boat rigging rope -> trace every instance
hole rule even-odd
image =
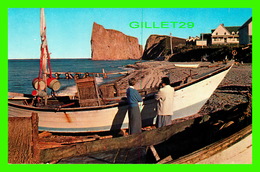
[[[48,46],[46,45],[47,59],[48,67],[50,74],[50,78],[52,78],[52,72],[50,60],[50,54],[48,50]]]

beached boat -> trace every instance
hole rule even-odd
[[[45,23],[44,10],[41,8],[41,22],[40,27],[42,44],[41,42],[41,55],[39,76],[32,82],[35,88],[34,95],[35,96],[16,93],[10,93],[8,101],[9,117],[30,116],[32,112],[38,113],[39,119],[39,131],[63,132],[67,133],[76,132],[91,132],[96,131],[119,130],[123,128],[128,128],[128,118],[127,109],[128,107],[124,98],[118,93],[123,91],[121,90],[115,90],[111,91],[110,87],[115,87],[112,83],[102,86],[103,91],[96,85],[95,77],[87,76],[83,79],[75,79],[78,90],[78,98],[67,96],[54,96],[48,99],[42,88],[46,89],[45,82],[52,86],[52,90],[57,90],[60,86],[58,82],[52,76],[50,64],[50,54],[48,50],[46,35],[46,27]],[[191,82],[175,87],[176,92],[174,96],[175,100],[173,105],[175,110],[171,120],[187,117],[196,114],[206,102],[228,72],[232,66],[232,63],[195,79]],[[154,99],[155,89],[151,89],[150,91],[144,90],[138,90],[143,93],[144,99],[143,105],[141,107],[142,123],[144,127],[153,125],[156,117],[156,100]],[[38,102],[39,94],[43,94],[42,102]],[[99,92],[107,92],[101,97]]]
[[[162,160],[159,161],[158,164],[252,164],[252,125],[248,125],[248,126],[240,130],[228,137],[222,139],[204,147],[191,153],[178,158],[178,159],[173,160],[171,156],[168,156]]]
[[[190,68],[198,68],[199,67],[199,63],[195,64],[191,64],[187,63],[189,64],[185,63],[175,63],[177,64],[173,64],[177,67]]]
[[[71,99],[67,96],[63,97],[57,97],[57,99],[49,99],[48,102],[52,104],[57,103],[51,107],[50,106],[36,107],[28,104],[33,100],[33,97],[26,97],[22,94],[10,94],[10,97],[8,101],[9,113],[8,111],[10,117],[31,115],[32,111],[38,113],[39,117],[39,130],[44,130],[54,132],[84,132],[97,131],[116,130],[128,127],[127,103],[120,97],[110,98],[106,99],[106,104],[97,105],[95,106],[77,107],[79,100],[77,99]],[[206,102],[218,86],[233,65],[228,65],[196,79],[191,82],[175,87],[174,103],[173,105],[175,110],[171,120],[187,117],[196,114]],[[149,126],[154,124],[156,113],[156,101],[154,98],[154,93],[146,94],[141,110],[142,120],[143,126]],[[65,106],[69,105],[75,107],[63,107],[58,104],[66,102]]]

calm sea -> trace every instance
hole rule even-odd
[[[24,59],[20,60],[16,59],[8,59],[8,92],[16,92],[20,93],[31,94],[33,89],[32,84],[32,80],[38,76],[39,68],[39,59]],[[55,72],[97,72],[101,73],[103,68],[107,72],[116,72],[130,70],[124,67],[124,66],[128,64],[132,64],[136,62],[136,60],[131,60],[109,61],[93,61],[89,59],[51,59],[51,63],[52,71]],[[65,90],[71,87],[75,84],[74,80],[59,79],[62,85],[61,90]],[[116,76],[111,75],[108,79],[103,81],[105,82],[111,79]]]

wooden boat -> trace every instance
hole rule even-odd
[[[9,110],[8,113],[10,117],[30,116],[32,112],[36,112],[39,117],[39,131],[62,132],[67,133],[100,131],[115,130],[119,130],[123,128],[128,128],[128,118],[127,109],[128,107],[125,100],[119,93],[122,90],[115,90],[111,91],[111,87],[114,87],[113,83],[102,86],[102,89],[98,87],[93,77],[87,76],[86,78],[76,80],[79,95],[78,98],[66,96],[54,97],[47,99],[46,95],[43,103],[46,106],[35,106],[36,98],[29,95],[9,93],[8,106]],[[203,76],[199,77],[191,82],[175,87],[176,92],[174,96],[175,100],[173,105],[175,110],[171,120],[185,118],[195,114],[198,112],[215,90],[232,66],[232,64],[229,64]],[[143,93],[144,99],[143,105],[139,108],[141,108],[142,121],[143,127],[153,125],[156,117],[156,101],[154,98],[156,88],[149,90],[138,90]],[[53,74],[47,70],[47,63],[50,71],[50,61],[46,61],[50,59],[47,44],[45,27],[44,11],[41,9],[41,26],[42,46],[41,64],[43,65],[39,73],[42,73],[44,79],[46,84],[47,77]],[[99,92],[105,92],[101,98]]]
[[[198,68],[199,67],[199,63],[195,64],[191,64],[183,63],[184,64],[180,63],[175,63],[177,64],[173,64],[177,67],[181,67],[188,68]]]
[[[174,160],[169,156],[158,162],[158,164],[252,164],[252,150],[252,125],[250,125],[246,127],[228,137],[206,146],[198,150]],[[246,157],[244,153],[246,153]]]
[[[78,99],[71,99],[68,97],[57,97],[57,99],[51,99],[47,102],[59,104],[52,107],[37,107],[24,104],[25,100],[29,104],[33,101],[33,97],[26,97],[22,94],[17,94],[21,97],[14,96],[9,98],[8,102],[9,112],[9,116],[20,116],[31,115],[32,111],[38,113],[39,117],[39,130],[44,130],[54,132],[85,132],[94,131],[117,130],[123,128],[127,128],[128,126],[127,103],[120,97],[110,98],[106,99],[106,104],[101,105],[80,107],[76,105],[80,103]],[[175,87],[175,94],[174,96],[175,100],[173,105],[175,110],[171,120],[187,117],[196,114],[206,102],[233,65],[229,65],[221,68],[209,74],[208,74],[183,85]],[[141,112],[143,126],[153,125],[156,115],[156,101],[154,98],[154,93],[150,93],[145,96]],[[70,105],[73,107],[63,107],[59,105],[64,103],[66,102],[65,106]]]

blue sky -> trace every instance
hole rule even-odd
[[[184,38],[191,36],[198,36],[202,33],[210,33],[211,29],[215,29],[219,24],[224,23],[225,26],[240,26],[252,16],[252,8],[142,8],[56,8],[46,8],[45,13],[47,32],[47,39],[52,58],[89,58],[91,55],[91,46],[90,42],[93,22],[103,25],[107,29],[113,29],[118,30],[124,33],[138,38],[140,43],[144,46],[147,38],[152,34],[169,35],[171,32],[173,36]],[[40,9],[36,8],[8,8],[8,58],[39,58],[40,56]],[[153,21],[158,27],[163,22],[177,22],[174,28],[164,28],[130,28],[129,23],[134,21],[141,22],[147,22],[148,26],[152,26]],[[179,28],[181,22],[194,22],[194,28]]]

